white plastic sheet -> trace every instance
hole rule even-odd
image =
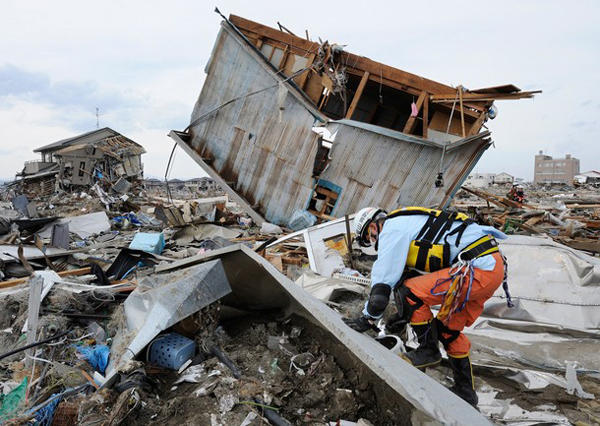
[[[123,304],[127,323],[126,333],[115,336],[114,343],[111,349],[111,362],[108,367],[107,381],[109,384],[119,365],[132,359],[161,332],[231,292],[231,288],[220,260],[216,260],[167,274],[156,274],[144,278]]]

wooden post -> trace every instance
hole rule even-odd
[[[403,130],[403,133],[410,134],[415,131],[414,130],[416,125],[416,121],[417,117],[410,116]],[[422,91],[417,100],[416,104],[417,110],[419,110],[420,111],[422,106],[425,99],[428,95],[426,91]]]
[[[369,72],[365,72],[362,77],[356,92],[354,96],[350,106],[346,114],[345,119],[351,119],[354,112],[357,106],[363,91],[369,79],[370,74]]]
[[[282,57],[278,66],[279,71],[280,70],[283,70],[289,54],[289,45],[286,45]]]
[[[346,239],[348,254],[350,262],[351,269],[355,269],[353,260],[352,247],[352,242],[350,229],[349,216],[345,214],[346,234]]]
[[[301,90],[304,90],[306,83],[307,80],[311,71],[312,70],[308,70],[301,74],[298,84]],[[307,68],[312,66],[316,57],[314,53],[310,55],[306,65]]]
[[[429,112],[428,110],[429,100],[429,96],[427,95],[423,103],[423,112],[422,116],[423,132],[423,138],[427,139],[428,135],[428,124],[429,126],[428,119]]]
[[[43,284],[43,278],[38,275],[33,275],[29,281],[30,285],[29,294],[28,319],[27,334],[26,341],[28,345],[36,342],[37,336],[37,331],[39,312],[41,301],[41,296]],[[33,363],[33,361],[30,357],[35,354],[35,348],[31,348],[26,351],[27,356],[26,361],[26,365],[30,367]]]
[[[463,100],[463,86],[459,85],[457,89],[459,93],[459,99],[460,111],[461,121],[462,137],[464,138],[466,137],[466,133],[464,117]]]

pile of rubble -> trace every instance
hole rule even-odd
[[[151,189],[142,184],[141,146],[110,129],[101,129],[38,148],[42,161],[27,162],[18,180],[0,190],[0,423],[14,425],[260,425],[362,426],[375,425],[600,424],[600,362],[597,355],[600,324],[598,234],[600,197],[591,189],[546,192],[540,188],[527,187],[526,200],[514,201],[500,187],[489,193],[466,189],[453,204],[482,224],[494,225],[513,235],[499,243],[509,265],[508,276],[514,307],[509,309],[502,290],[490,298],[481,317],[468,330],[480,412],[448,390],[452,378],[445,360],[439,370],[418,371],[398,356],[417,347],[411,326],[399,336],[386,333],[384,323],[394,310],[389,306],[377,332],[355,333],[341,319],[359,314],[370,288],[370,273],[377,254],[354,245],[350,224],[357,205],[377,204],[390,211],[401,205],[445,206],[474,162],[493,143],[483,123],[497,115],[494,100],[531,98],[537,91],[523,92],[513,84],[472,90],[444,85],[344,51],[341,45],[314,42],[234,16],[224,19],[207,71],[205,86],[186,130],[169,134],[211,177],[215,192],[197,192],[174,180]],[[236,85],[230,76],[241,72],[250,85]],[[399,174],[397,160],[406,159],[413,165]]]
[[[508,198],[507,187],[498,186],[485,190],[463,187],[453,205],[481,222],[494,226],[508,234],[546,236],[554,241],[593,255],[600,255],[600,192],[596,189],[565,187],[544,187],[527,184],[526,199],[521,203]]]
[[[362,309],[374,256],[347,245],[350,217],[293,232],[265,222],[259,227],[227,197],[170,201],[142,190],[125,198],[94,187],[89,193],[74,192],[34,202],[17,197],[3,206],[2,215],[9,231],[3,234],[0,330],[1,419],[7,424],[87,425],[110,424],[168,424],[253,425],[266,421],[279,425],[392,425],[434,418],[442,424],[474,416],[469,424],[483,424],[484,418],[447,392],[448,401],[459,406],[441,416],[439,402],[430,402],[419,389],[425,386],[432,400],[447,391],[436,382],[448,385],[451,375],[447,367],[427,372],[433,380],[423,383],[423,375],[396,356],[416,343],[409,331],[389,349],[377,342],[387,336],[358,335],[341,323],[341,317],[354,315]],[[512,268],[511,288],[521,310],[533,318],[528,333],[519,334],[508,314],[496,314],[507,336],[486,337],[499,325],[487,319],[475,326],[473,352],[482,412],[495,422],[531,419],[565,422],[598,418],[598,407],[587,397],[600,391],[600,382],[594,377],[600,367],[590,354],[595,340],[593,318],[562,324],[554,330],[526,294],[520,294],[528,277],[525,268],[514,263],[511,242],[504,248]],[[538,319],[547,334],[580,328],[577,338],[579,365],[564,364],[555,344],[549,343],[543,352],[554,360],[526,351],[496,359],[508,346],[534,330]],[[490,306],[490,313],[505,303],[500,300]],[[518,247],[518,254],[527,250],[527,241]],[[407,403],[406,392],[419,395]]]

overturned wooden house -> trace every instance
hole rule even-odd
[[[254,219],[286,225],[295,212],[308,211],[322,221],[352,213],[368,204],[390,209],[402,205],[445,206],[491,143],[490,132],[482,129],[486,120],[495,116],[494,100],[529,98],[536,92],[524,92],[512,85],[475,90],[451,87],[345,51],[337,45],[312,41],[235,16],[224,20],[206,68],[207,77],[191,118],[191,124],[184,132],[172,131],[170,135],[220,185],[239,203],[255,210]]]
[[[141,145],[113,130],[106,127],[55,142],[35,149],[33,153],[40,153],[41,159],[26,162],[22,172],[16,176],[23,178],[15,182],[20,185],[20,191],[29,196],[44,196],[49,195],[55,191],[57,187],[68,188],[79,186],[91,186],[96,182],[101,182],[119,192],[129,188],[131,182],[143,179],[143,164],[140,156],[146,152]]]

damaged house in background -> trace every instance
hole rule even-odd
[[[494,100],[530,98],[539,91],[522,91],[512,84],[469,91],[461,86],[454,88],[348,52],[338,45],[303,38],[232,15],[224,21],[205,70],[207,77],[191,118],[191,123],[185,131],[172,131],[170,135],[236,202],[246,208],[258,224],[265,220],[295,228],[291,223],[297,218],[308,217],[304,226],[352,213],[367,205],[378,205],[387,210],[402,205],[446,206],[493,140],[483,123],[497,115]]]
[[[22,178],[16,181],[24,194],[31,197],[38,196],[44,196],[52,194],[57,188],[67,189],[82,186],[91,186],[98,181],[104,182],[118,192],[123,192],[128,189],[133,181],[141,181],[143,177],[143,165],[140,156],[146,152],[142,146],[110,128],[106,127],[46,145],[33,150],[41,155],[41,159],[26,162],[23,171],[16,176]]]

